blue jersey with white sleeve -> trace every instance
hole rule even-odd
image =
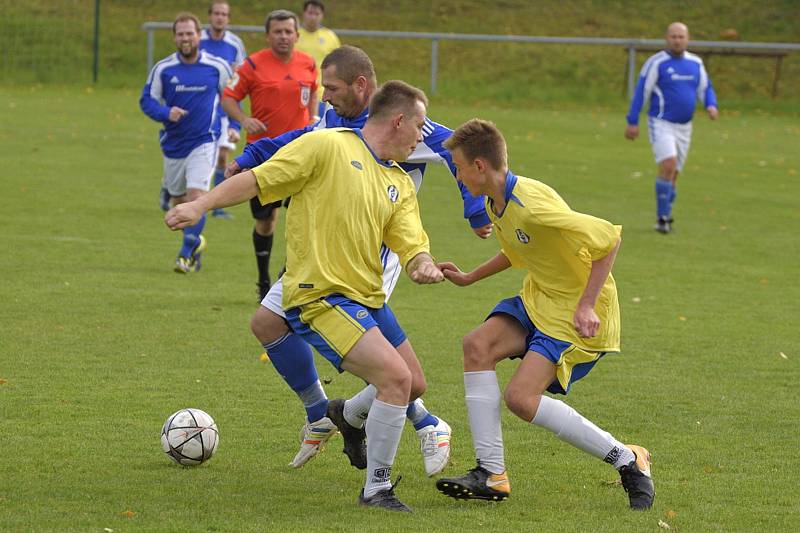
[[[368,109],[355,118],[341,117],[331,106],[327,106],[326,111],[317,123],[298,130],[291,131],[274,138],[264,138],[246,146],[242,154],[235,159],[240,168],[254,168],[270,158],[278,149],[304,134],[318,129],[343,127],[357,129],[363,128],[368,116]],[[452,135],[452,130],[427,118],[423,127],[423,139],[417,146],[406,162],[399,164],[410,176],[417,190],[419,190],[427,163],[438,163],[446,165],[453,177],[457,174],[450,152],[441,144]],[[462,196],[464,207],[464,218],[468,219],[472,228],[479,228],[490,223],[483,196],[473,197],[461,182],[457,182]]]
[[[637,125],[641,108],[646,100],[650,100],[649,116],[675,123],[685,124],[692,120],[697,100],[700,100],[704,108],[717,107],[716,96],[709,77],[699,56],[688,52],[676,56],[664,50],[649,58],[643,65],[627,118],[627,124]]]
[[[246,59],[247,55],[243,41],[236,35],[229,31],[225,31],[221,39],[214,39],[208,31],[208,29],[202,29],[199,48],[228,62],[233,71]],[[234,120],[230,120],[229,126],[240,131],[240,124]],[[226,116],[220,104],[217,111],[220,116]]]
[[[160,143],[164,155],[171,158],[184,158],[196,147],[216,140],[220,130],[220,119],[217,110],[221,94],[232,75],[230,68],[224,60],[200,50],[196,63],[183,63],[178,53],[172,54],[155,65],[149,75],[140,98],[140,106],[143,112],[155,121],[163,122],[164,128],[160,132]],[[174,106],[187,110],[187,114],[176,122],[170,122],[169,117],[170,109]]]

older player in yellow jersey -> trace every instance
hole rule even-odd
[[[263,204],[292,196],[286,222],[287,258],[282,303],[291,327],[341,371],[345,370],[373,384],[379,390],[366,421],[367,449],[366,483],[359,497],[360,504],[398,511],[410,511],[396,496],[390,476],[409,401],[421,395],[425,387],[424,373],[407,339],[384,299],[380,250],[383,242],[396,252],[412,281],[422,284],[437,283],[445,279],[429,254],[429,242],[421,223],[413,182],[395,161],[404,161],[421,141],[427,101],[423,92],[400,81],[385,83],[371,99],[368,119],[362,130],[341,128],[310,132],[280,149],[270,160],[251,170],[231,177],[198,202],[185,203],[167,213],[165,221],[172,230],[191,225],[209,209],[237,204],[257,195]]]
[[[495,371],[496,364],[505,358],[523,358],[503,394],[509,410],[524,420],[552,431],[559,438],[617,467],[633,509],[651,508],[655,490],[650,476],[649,452],[640,446],[624,445],[564,403],[542,393],[567,394],[572,383],[585,376],[604,354],[619,351],[620,324],[616,287],[611,271],[620,243],[621,228],[597,218],[573,211],[553,189],[538,181],[515,175],[508,170],[505,139],[492,122],[474,119],[460,126],[444,144],[451,152],[458,176],[472,195],[487,195],[486,207],[502,249],[499,253],[467,274],[452,263],[440,263],[446,278],[458,286],[468,285],[513,266],[528,270],[520,295],[500,301],[483,324],[463,339],[466,400],[478,466],[462,477],[439,479],[437,489],[453,498],[501,501],[510,496],[510,484],[506,470],[500,419],[501,395]]]

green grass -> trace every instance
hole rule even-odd
[[[736,28],[742,41],[771,42],[800,42],[800,10],[794,0],[688,2],[684,0],[545,0],[541,1],[505,0],[489,4],[484,0],[423,3],[413,0],[334,0],[327,2],[326,25],[333,28],[485,34],[637,38],[660,39],[668,23],[678,19],[688,23],[694,40],[721,40],[723,31]],[[617,105],[624,100],[626,55],[621,47],[498,43],[441,42],[439,48],[439,93],[456,101],[488,100],[506,105],[539,105],[543,103],[573,101]],[[94,2],[78,0],[29,0],[25,2],[0,1],[8,22],[0,36],[0,83],[9,84],[28,82],[63,83],[91,83],[92,77]],[[99,83],[105,86],[142,88],[146,74],[146,34],[139,29],[145,21],[171,21],[179,10],[189,10],[206,20],[207,1],[116,0],[101,2]],[[772,107],[796,109],[800,98],[800,53],[787,55],[781,67],[780,96],[776,102],[769,100],[775,60],[761,58],[713,56],[707,66],[723,107],[756,101]],[[430,41],[373,38],[343,38],[344,42],[363,47],[372,57],[381,80],[400,78],[428,89],[430,66]],[[291,7],[299,10],[302,2],[291,4],[276,0],[243,0],[232,3],[232,23],[260,26],[271,9]],[[175,51],[168,29],[155,33],[155,60]],[[242,34],[249,52],[264,47],[263,34]],[[639,67],[648,55],[639,54]],[[50,60],[57,51],[58,61]]]
[[[161,160],[154,124],[137,110],[138,91],[39,87],[0,88],[0,164],[5,171],[0,208],[0,299],[0,530],[193,530],[242,531],[355,530],[656,531],[660,519],[680,531],[790,530],[800,511],[796,478],[800,465],[796,451],[800,349],[796,334],[800,211],[797,205],[800,131],[796,118],[760,112],[724,113],[716,124],[698,117],[688,165],[680,179],[676,232],[666,237],[653,233],[653,165],[647,140],[624,141],[623,106],[548,110],[456,105],[434,100],[430,116],[451,126],[475,115],[495,120],[507,134],[513,170],[552,184],[573,207],[624,225],[624,242],[615,267],[623,316],[623,354],[603,361],[566,399],[571,405],[622,440],[643,444],[653,451],[657,498],[651,513],[630,513],[613,469],[504,412],[503,421],[513,495],[505,504],[460,503],[440,496],[423,473],[413,431],[404,433],[396,464],[400,494],[416,513],[407,517],[360,510],[354,503],[364,477],[345,463],[338,436],[321,456],[298,472],[286,467],[296,450],[302,408],[275,372],[257,359],[261,351],[247,326],[256,305],[249,211],[244,205],[233,209],[235,221],[208,221],[209,246],[203,272],[183,278],[170,272],[180,237],[165,228],[157,204]],[[460,340],[498,300],[516,293],[522,275],[510,271],[468,289],[444,285],[418,288],[403,278],[391,302],[425,366],[430,386],[425,403],[454,427],[452,475],[471,467],[474,460],[463,397]],[[435,256],[469,269],[496,252],[496,241],[479,241],[466,228],[453,181],[439,168],[430,171],[419,198]],[[216,458],[201,467],[183,470],[161,453],[158,434],[167,415],[187,405],[204,409],[217,419],[222,440]],[[318,363],[331,398],[358,391],[358,381]],[[498,372],[505,383],[516,364],[503,363]],[[283,261],[283,239],[278,239],[273,266]]]

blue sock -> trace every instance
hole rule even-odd
[[[411,421],[415,429],[417,430],[430,425],[436,426],[440,421],[427,410],[421,400],[422,399],[418,399],[408,405],[406,413],[407,418]]]
[[[224,176],[224,169],[222,169],[216,168],[214,174],[214,185],[217,186],[224,181],[225,177]]]
[[[670,215],[672,206],[674,203],[677,196],[677,189],[675,185],[673,183],[670,198]]]
[[[198,223],[192,226],[183,229],[183,240],[179,255],[181,257],[191,257],[193,251],[198,245],[200,241],[200,237],[206,221],[206,215],[203,215]]]
[[[314,422],[326,416],[328,401],[327,397],[319,381],[310,346],[300,337],[300,336],[289,333],[272,343],[264,344],[264,348],[267,352],[271,362],[283,379],[298,396],[303,403],[309,421]]]
[[[674,189],[671,182],[658,177],[655,186],[657,205],[657,218],[669,218],[671,207],[670,199]]]

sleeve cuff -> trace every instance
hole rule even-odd
[[[483,212],[477,213],[470,216],[468,220],[472,229],[483,227],[487,225],[491,222],[489,217],[485,210]]]

